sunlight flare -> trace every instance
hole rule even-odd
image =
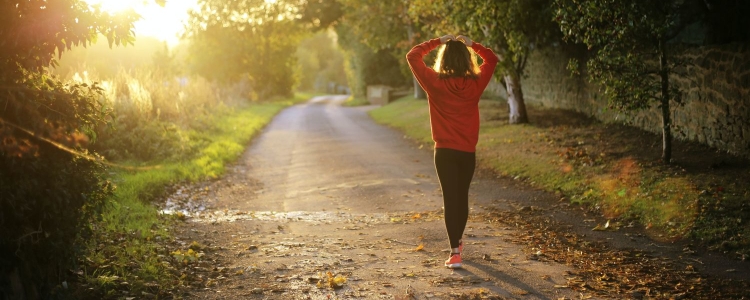
[[[104,11],[112,13],[117,13],[133,9],[142,18],[134,24],[136,37],[153,37],[166,42],[171,46],[176,45],[179,41],[179,36],[184,30],[184,23],[188,17],[188,11],[197,7],[197,0],[179,0],[167,1],[164,6],[159,5],[155,0],[84,0],[90,5],[99,7]]]
[[[114,13],[131,9],[134,9],[147,3],[142,0],[86,0],[84,1],[93,6],[98,6],[104,11]]]

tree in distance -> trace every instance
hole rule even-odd
[[[199,9],[191,12],[185,36],[189,42],[189,60],[193,71],[210,79],[226,83],[248,80],[256,97],[261,99],[276,96],[290,96],[295,82],[294,73],[295,58],[294,51],[304,32],[299,19],[297,2],[280,0],[272,2],[261,0],[243,0],[239,1],[217,0],[198,0]]]

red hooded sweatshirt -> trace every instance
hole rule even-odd
[[[442,79],[438,78],[438,73],[424,63],[423,58],[426,54],[441,45],[440,39],[436,38],[417,45],[408,52],[407,59],[411,70],[426,93],[428,99],[432,137],[435,142],[435,148],[447,148],[467,152],[475,152],[478,139],[479,127],[479,114],[478,103],[481,95],[491,79],[498,60],[495,54],[489,49],[474,41],[471,47],[483,60],[480,70],[479,78],[471,78],[453,77]]]

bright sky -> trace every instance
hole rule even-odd
[[[187,19],[189,9],[196,7],[198,0],[166,0],[166,5],[162,7],[156,4],[154,0],[83,0],[90,4],[101,4],[103,10],[111,12],[115,12],[132,8],[141,15],[141,19],[135,23],[135,29],[136,37],[151,36],[165,41],[171,46],[177,45],[179,39],[179,34],[183,32],[184,23]]]

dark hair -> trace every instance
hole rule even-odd
[[[441,79],[453,77],[460,77],[477,78],[480,72],[477,62],[476,54],[467,47],[463,42],[457,41],[449,41],[440,48],[433,68],[439,75]]]

